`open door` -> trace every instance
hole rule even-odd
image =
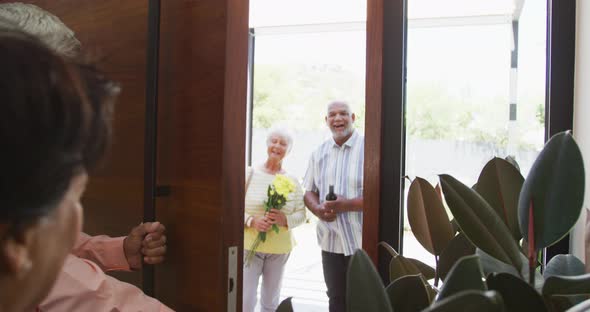
[[[158,121],[158,185],[170,186],[170,195],[157,200],[156,217],[167,225],[169,238],[169,260],[156,268],[155,290],[158,297],[179,311],[241,311],[241,280],[243,232],[245,154],[248,42],[248,1],[233,0],[227,1],[208,0],[204,1],[162,1],[161,14],[161,28]]]
[[[235,311],[240,307],[242,254],[242,234],[244,186],[246,99],[248,40],[248,1],[231,0],[227,1],[161,0],[161,8],[157,117],[157,161],[154,166],[156,183],[166,190],[157,200],[154,215],[167,226],[168,252],[166,263],[155,267],[154,296],[177,311]],[[151,198],[145,198],[146,184],[146,130],[156,125],[146,125],[146,76],[148,48],[148,14],[150,1],[35,0],[25,2],[34,4],[58,16],[76,35],[85,50],[94,51],[100,68],[122,85],[122,92],[116,107],[114,126],[114,142],[109,158],[101,170],[93,174],[83,201],[85,208],[85,231],[91,234],[126,235],[132,227],[144,220],[144,207]],[[144,283],[140,271],[116,275],[121,279],[141,287]]]

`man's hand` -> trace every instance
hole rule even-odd
[[[336,218],[336,212],[332,209],[328,208],[326,205],[327,202],[325,202],[322,204],[317,205],[313,212],[316,216],[322,220],[327,222],[331,222],[335,220]]]
[[[334,211],[336,213],[344,212],[349,211],[348,202],[345,198],[339,195],[338,194],[336,200],[330,201],[326,201],[325,200],[324,205],[326,209]]]
[[[269,219],[265,216],[253,216],[253,218],[251,222],[251,227],[255,228],[257,231],[262,232],[266,232],[271,228],[272,224]]]
[[[165,227],[159,222],[149,222],[147,223],[143,223],[132,229],[129,235],[125,238],[123,246],[125,255],[129,264],[130,268],[136,270],[141,268],[143,262],[150,264],[157,264],[163,262],[166,251],[166,244]]]
[[[284,213],[277,209],[274,208],[273,207],[267,215],[268,218],[272,224],[276,224],[280,226],[286,227],[288,226],[287,219]]]

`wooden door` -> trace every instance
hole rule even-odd
[[[171,186],[169,196],[158,199],[155,216],[167,226],[168,255],[165,263],[156,267],[155,282],[155,297],[178,311],[226,311],[233,307],[241,308],[241,258],[245,160],[246,96],[248,40],[248,1],[232,0],[166,0],[161,3],[161,22],[158,113],[158,135],[156,175],[158,184]],[[95,50],[99,67],[122,85],[122,93],[116,107],[114,142],[109,158],[100,171],[93,173],[83,203],[85,207],[85,231],[92,234],[124,235],[143,219],[144,200],[145,126],[148,1],[34,0],[27,2],[35,4],[57,16],[74,31],[86,51]],[[239,295],[235,303],[228,299],[228,273],[236,269],[238,276],[231,282],[232,294]],[[141,273],[126,273],[117,277],[141,286]],[[228,269],[228,249],[232,246],[238,246],[235,266]]]
[[[156,294],[166,302],[174,302],[174,307],[182,311],[226,311],[228,286],[228,247],[239,246],[237,269],[241,273],[243,234],[243,213],[245,158],[246,98],[248,38],[248,1],[233,0],[227,1],[208,0],[204,1],[163,1],[161,11],[160,72],[158,136],[158,185],[170,185],[170,196],[158,200],[156,216],[168,226],[170,238],[170,261],[156,269]],[[240,276],[233,284],[235,294],[241,295]],[[239,308],[241,300],[235,302]]]

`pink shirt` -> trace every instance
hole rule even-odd
[[[105,274],[104,271],[119,270],[130,270],[123,249],[123,241],[125,237],[113,238],[106,236],[96,236],[92,237],[84,233],[81,233],[71,253],[67,258],[63,268],[52,290],[36,311],[89,311],[130,312],[143,311],[148,312],[173,311],[155,299],[145,295],[140,289],[132,285],[118,280]]]

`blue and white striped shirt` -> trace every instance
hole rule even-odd
[[[329,189],[329,185],[334,185],[334,193],[348,199],[362,197],[363,191],[364,137],[358,134],[355,130],[350,138],[341,146],[337,145],[333,139],[327,140],[312,154],[304,180],[305,189],[319,194],[320,203],[324,202]],[[337,214],[337,220],[330,222],[319,220],[317,228],[317,239],[321,249],[328,252],[344,254],[346,256],[352,255],[355,250],[362,248],[362,236],[363,212],[344,212]]]

